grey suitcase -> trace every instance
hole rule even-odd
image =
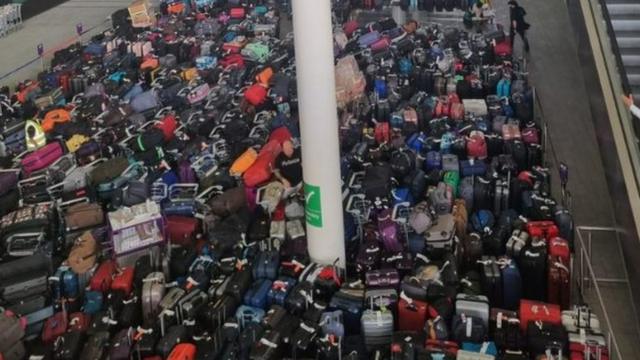
[[[3,353],[8,350],[16,344],[24,335],[24,330],[22,327],[20,320],[16,317],[8,316],[3,312],[0,316],[0,353]]]
[[[498,179],[495,183],[494,206],[494,213],[499,214],[503,211],[509,209],[509,180]]]
[[[143,281],[143,285],[141,299],[143,315],[144,322],[152,322],[158,314],[159,305],[165,294],[165,278],[163,273],[155,272],[148,275]]]
[[[466,208],[468,212],[472,212],[474,203],[474,177],[466,177],[461,179],[458,191],[458,197],[464,200]]]
[[[7,350],[2,352],[2,359],[5,360],[21,360],[25,358],[26,352],[24,345],[22,341],[19,341],[14,344],[8,349]]]
[[[442,251],[453,248],[455,232],[455,220],[452,214],[445,214],[437,217],[431,228],[424,233],[427,249],[430,251]]]
[[[464,350],[459,350],[457,353],[456,360],[495,360],[495,356],[481,353],[477,352],[473,352]]]
[[[393,335],[394,322],[393,315],[390,311],[372,310],[364,310],[361,320],[361,325],[365,344],[368,346],[386,345],[391,343]]]
[[[488,115],[488,109],[485,100],[477,99],[463,99],[463,103],[464,107],[466,113],[472,114],[479,117],[483,117]]]
[[[436,188],[430,190],[429,195],[430,202],[436,214],[441,215],[449,214],[452,210],[453,200],[453,189],[443,182],[440,182]]]
[[[396,289],[372,289],[365,292],[365,303],[369,304],[373,304],[374,309],[379,309],[383,307],[388,309],[391,308],[395,308],[397,305],[399,297]]]
[[[488,297],[480,295],[476,296],[461,293],[456,296],[456,301],[455,305],[456,309],[456,314],[459,315],[463,314],[467,316],[479,319],[483,321],[485,327],[488,329],[489,325],[490,307]]]
[[[520,255],[522,249],[528,242],[529,238],[529,234],[525,231],[516,229],[513,232],[511,236],[508,240],[506,244],[506,253],[509,257],[517,259]]]
[[[446,154],[442,156],[442,170],[446,172],[447,171],[454,171],[458,172],[459,170],[459,161],[457,156],[453,154]]]
[[[209,298],[206,292],[204,292],[199,289],[196,289],[191,292],[185,296],[178,302],[178,306],[180,317],[183,321],[187,319],[193,319],[197,313],[203,306],[207,304]]]

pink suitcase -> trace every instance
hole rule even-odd
[[[53,142],[27,155],[22,159],[21,163],[25,177],[29,177],[30,174],[36,171],[46,168],[60,158],[64,154],[64,150],[60,142]]]

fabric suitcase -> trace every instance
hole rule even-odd
[[[59,142],[53,142],[25,156],[21,161],[22,168],[26,176],[36,171],[43,169],[52,164],[64,154],[64,150],[62,146]]]

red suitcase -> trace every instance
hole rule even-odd
[[[570,247],[568,241],[559,237],[555,237],[548,241],[548,249],[549,255],[554,257],[558,257],[562,259],[563,263],[568,264],[570,261],[571,252],[570,254]]]
[[[46,320],[43,327],[42,340],[46,343],[51,343],[67,331],[68,323],[67,314],[64,310],[55,314],[51,317]]]
[[[88,329],[91,323],[91,315],[87,314],[83,312],[77,312],[69,315],[68,327],[68,331],[71,332],[71,331],[84,332]]]
[[[510,42],[507,38],[505,40],[501,42],[497,42],[494,47],[494,53],[496,57],[503,58],[507,58],[511,56],[512,56],[512,47]]]
[[[180,216],[168,216],[167,219],[167,227],[166,227],[169,240],[172,244],[176,244],[182,246],[188,246],[193,245],[194,242],[198,233],[199,222],[196,218]]]
[[[241,7],[237,7],[239,8],[233,8],[230,10],[230,14],[231,18],[236,19],[241,19],[245,17],[245,9]]]
[[[164,136],[164,140],[168,142],[174,137],[174,133],[177,127],[177,121],[175,115],[166,115],[159,123],[154,126],[162,130]]]
[[[428,303],[421,301],[411,299],[402,292],[400,296],[400,299],[398,303],[398,331],[414,331],[419,332],[423,331],[427,317]]]
[[[132,292],[134,275],[135,271],[133,267],[125,267],[120,269],[119,269],[113,278],[111,285],[111,290],[117,291],[121,291],[123,293],[127,296]]]
[[[360,26],[360,25],[357,20],[352,20],[343,24],[343,30],[346,36],[350,38],[353,34]]]
[[[245,99],[253,106],[257,106],[261,104],[266,100],[267,96],[267,89],[259,84],[255,84],[246,89],[244,95]]]
[[[557,325],[561,325],[561,309],[559,305],[524,299],[520,301],[520,306],[519,310],[521,331],[525,332],[529,322],[542,321],[551,323]]]
[[[22,159],[21,164],[24,171],[24,176],[27,177],[32,173],[47,167],[64,155],[64,150],[60,142],[53,142],[27,155]]]
[[[547,240],[547,241],[551,239],[559,236],[559,230],[555,223],[551,221],[531,221],[526,224],[527,231],[531,237],[543,238]]]
[[[90,290],[95,291],[106,292],[110,290],[113,279],[113,276],[116,272],[116,266],[114,262],[110,260],[106,260],[97,269],[90,281]]]
[[[563,259],[559,257],[549,256],[548,261],[547,297],[547,301],[550,303],[559,305],[564,310],[569,309],[570,305],[570,297],[571,277],[569,267],[569,263],[564,261]]]
[[[188,343],[182,343],[175,346],[169,355],[167,360],[194,360],[196,355],[196,346],[192,344]]]

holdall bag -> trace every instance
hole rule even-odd
[[[101,206],[94,203],[83,202],[72,205],[65,210],[64,219],[67,232],[70,232],[93,227],[98,226],[104,223],[104,213]]]

